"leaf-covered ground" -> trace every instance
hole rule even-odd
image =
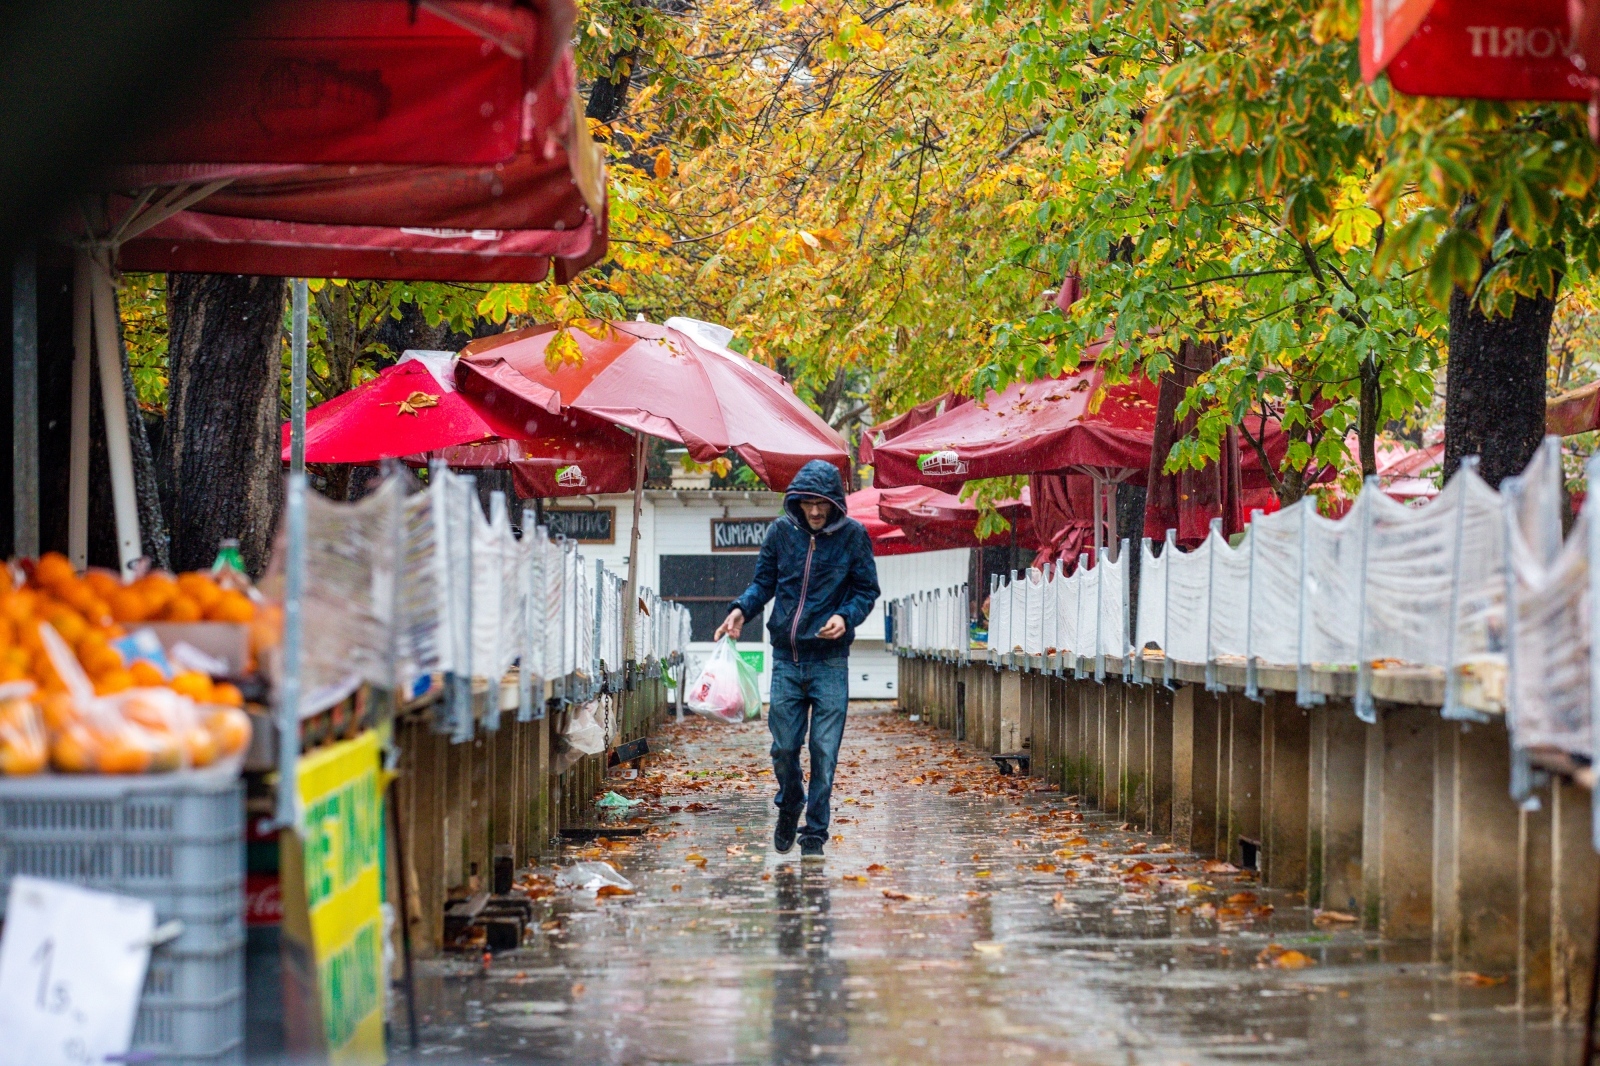
[[[523,875],[542,910],[526,947],[488,963],[461,957],[423,968],[424,1044],[428,1061],[603,1063],[1184,1063],[1261,1061],[1307,1063],[1513,1063],[1565,1061],[1549,1022],[1518,1015],[1512,986],[1493,975],[1457,980],[1427,964],[1427,949],[1378,946],[1336,914],[1314,915],[1293,898],[1258,887],[1247,872],[1179,853],[1028,779],[1001,777],[982,753],[877,707],[850,715],[835,792],[834,840],[820,869],[771,851],[772,783],[764,721],[732,727],[697,719],[653,736],[655,755],[639,780],[609,782],[624,796],[646,800],[629,819],[646,833],[568,850],[561,862],[607,860],[635,885],[634,893],[595,894],[555,886],[553,868]]]

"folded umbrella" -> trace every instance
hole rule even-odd
[[[570,411],[558,416],[539,412],[536,435],[513,440],[498,438],[450,447],[407,459],[418,466],[435,458],[456,469],[509,469],[513,474],[513,487],[520,498],[544,498],[592,494],[632,492],[635,480],[635,438],[616,427]]]
[[[995,547],[1015,536],[1018,546],[1035,551],[1040,545],[1034,529],[1029,492],[1025,487],[1021,498],[997,501],[996,511],[1011,524],[1011,531],[979,539],[976,528],[981,514],[976,502],[927,486],[904,486],[879,490],[879,516],[883,521],[902,528],[911,541],[930,546],[925,550],[947,548]]]

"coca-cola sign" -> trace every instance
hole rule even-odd
[[[279,925],[283,918],[283,907],[278,874],[250,873],[246,877],[245,918],[247,926]]]

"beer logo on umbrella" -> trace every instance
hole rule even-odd
[[[574,488],[583,487],[588,484],[588,480],[578,464],[573,464],[556,469],[556,482],[558,486],[566,488]]]
[[[954,450],[947,449],[923,454],[918,457],[918,467],[923,473],[937,475],[962,475],[968,472],[968,464],[960,458]]]

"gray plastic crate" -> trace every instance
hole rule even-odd
[[[0,777],[0,920],[13,876],[30,875],[145,899],[154,903],[158,921],[181,920],[184,933],[153,951],[135,1028],[133,1051],[152,1054],[152,1064],[227,1064],[243,1062],[244,968],[244,790],[235,765],[168,775]]]

